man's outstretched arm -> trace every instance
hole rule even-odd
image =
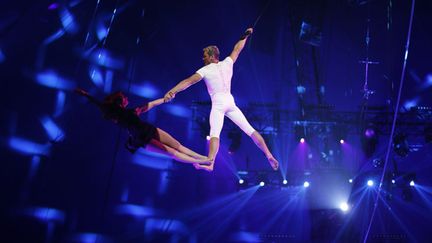
[[[234,61],[232,62],[236,62],[237,59],[240,53],[243,49],[248,38],[253,32],[253,30],[252,28],[248,28],[245,32],[241,37],[239,41],[236,43],[232,52],[230,55],[230,58]]]
[[[177,93],[186,89],[192,85],[200,81],[203,78],[198,74],[196,73],[185,79],[180,82],[174,87],[165,94],[164,97],[165,102],[167,102],[173,99]]]

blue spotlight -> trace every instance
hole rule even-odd
[[[3,51],[0,49],[0,63],[4,62],[6,60],[6,56],[5,56]]]
[[[417,106],[419,101],[419,98],[417,97],[410,100],[407,100],[403,105],[404,108],[405,106],[405,109],[410,110],[412,108]]]
[[[412,179],[409,184],[412,188],[413,187],[415,186],[415,183]]]
[[[43,43],[45,46],[57,40],[62,37],[65,33],[66,32],[62,29],[59,29],[58,31],[44,39]]]
[[[64,133],[58,125],[50,118],[46,116],[45,116],[40,119],[42,124],[48,135],[50,139],[50,141],[57,142],[62,141],[64,138]]]
[[[340,208],[343,212],[347,212],[349,210],[349,206],[346,202],[342,202],[342,204],[341,202],[339,206]]]
[[[300,85],[299,84],[296,88],[298,94],[304,94],[306,91],[306,87]]]
[[[344,144],[345,143],[344,139],[340,139],[340,144]]]
[[[94,51],[91,56],[90,59],[92,62],[97,64],[100,66],[102,66],[114,69],[121,69],[125,66],[124,61],[119,58],[117,58],[108,51],[104,49],[100,49]]]
[[[258,184],[262,187],[266,184],[264,183],[266,182],[262,181]]]
[[[119,215],[124,215],[131,216],[137,218],[153,217],[157,214],[156,210],[150,207],[142,206],[143,205],[129,204],[122,204],[115,207],[114,212]]]
[[[289,182],[285,179],[283,181],[284,186],[285,185]]]
[[[158,97],[159,95],[159,90],[153,85],[147,82],[145,84],[139,85],[132,84],[131,87],[131,93],[133,93],[139,96],[146,98],[153,99]]]
[[[176,105],[167,105],[163,107],[168,113],[178,117],[189,118],[192,116],[190,109],[185,107],[186,106]]]
[[[305,143],[305,138],[301,138],[300,141],[300,143]]]
[[[391,181],[392,184],[395,184],[396,182],[393,178]]]
[[[64,212],[54,208],[33,207],[29,207],[31,208],[27,208],[20,210],[20,214],[34,218],[42,222],[64,222],[66,216]]]
[[[89,67],[89,75],[92,82],[98,87],[103,87],[104,85],[104,79],[101,70],[96,67]]]
[[[244,184],[244,180],[243,179],[239,179],[239,184]]]
[[[368,180],[367,182],[367,186],[372,187],[374,185],[374,181],[372,180]]]
[[[61,22],[64,29],[69,33],[74,34],[78,32],[78,26],[75,20],[73,15],[71,14],[67,8],[62,8],[59,13],[60,15]]]
[[[58,91],[57,95],[55,111],[54,116],[57,117],[63,113],[64,106],[65,104],[66,96],[65,92],[61,91]]]
[[[304,187],[306,188],[310,186],[310,183],[307,181],[306,180],[303,184]]]
[[[10,137],[9,141],[9,145],[11,149],[15,150],[24,154],[37,155],[48,155],[50,152],[50,144],[39,144],[22,138],[16,137]]]
[[[36,74],[36,81],[41,85],[52,88],[66,90],[71,90],[76,86],[75,83],[62,77],[55,72],[50,70],[46,71],[40,72]]]
[[[349,179],[349,183],[353,183],[353,179]]]

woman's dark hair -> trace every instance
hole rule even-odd
[[[119,118],[123,113],[124,109],[122,106],[123,100],[126,96],[121,92],[117,91],[105,97],[103,101],[103,108],[104,118],[110,120],[114,121],[116,123],[118,122]]]
[[[120,106],[122,103],[125,96],[122,92],[118,91],[109,95],[104,98],[104,104],[111,105],[116,105]]]

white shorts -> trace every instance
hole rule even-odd
[[[216,93],[211,96],[212,104],[209,121],[210,123],[210,137],[215,137],[219,138],[223,125],[225,115],[232,121],[244,132],[250,137],[255,130],[250,124],[240,109],[236,105],[233,96],[229,93]]]

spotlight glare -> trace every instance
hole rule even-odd
[[[309,187],[310,185],[311,184],[307,181],[305,181],[303,185],[305,188]]]
[[[344,144],[345,142],[342,138],[340,141],[340,144]]]
[[[262,181],[258,184],[262,187],[265,185],[265,182]]]
[[[207,141],[210,141],[210,136],[207,135],[206,138]]]
[[[396,182],[393,178],[391,181],[392,184],[395,184]]]
[[[305,139],[303,138],[301,138],[300,141],[300,143],[305,143]]]
[[[285,185],[289,182],[285,179],[283,181],[284,186]]]
[[[353,179],[349,179],[349,183],[353,183]]]
[[[343,212],[347,212],[349,209],[349,205],[345,202],[343,202],[340,204],[340,208]]]
[[[374,181],[372,180],[368,180],[367,183],[368,186],[371,187],[374,185]]]
[[[243,179],[239,179],[239,184],[243,184],[244,182],[244,180]]]
[[[413,187],[415,186],[415,183],[412,179],[409,184],[412,188]]]

